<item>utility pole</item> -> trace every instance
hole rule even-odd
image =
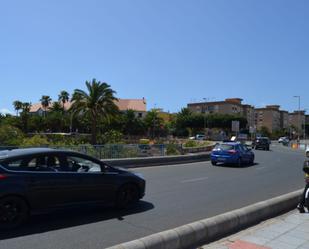
[[[300,110],[300,96],[298,95],[299,96],[295,96],[293,97],[298,98],[298,127],[299,125],[298,130],[298,136],[297,140],[298,146],[300,143],[300,139],[301,125]]]

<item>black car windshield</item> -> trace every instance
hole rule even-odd
[[[258,139],[257,140],[257,141],[266,142],[268,142],[268,139],[266,138],[260,138]]]
[[[226,144],[218,144],[220,145],[216,145],[215,149],[227,150],[231,150],[235,149],[235,146],[234,145]]]

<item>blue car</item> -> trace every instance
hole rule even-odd
[[[211,153],[211,161],[212,165],[217,165],[218,163],[229,164],[234,164],[238,166],[242,166],[244,164],[254,165],[254,153],[246,146],[240,143],[234,142],[223,142],[225,143],[217,144]]]

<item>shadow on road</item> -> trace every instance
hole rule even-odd
[[[101,207],[103,206],[76,208],[72,209],[68,209],[56,211],[50,213],[31,216],[28,222],[19,228],[13,230],[7,231],[0,231],[0,240],[14,238],[22,236],[40,233],[71,227],[113,219],[117,219],[121,221],[125,220],[125,216],[133,214],[145,212],[154,208],[154,204],[144,201],[140,201],[136,206],[129,208],[125,210],[116,210],[111,207]]]
[[[217,164],[216,167],[230,168],[234,168],[239,169],[253,167],[259,165],[259,163],[256,163],[256,162],[252,164],[242,164],[240,167],[234,164]]]

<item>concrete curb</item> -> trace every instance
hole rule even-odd
[[[144,158],[140,158],[120,159],[111,159],[105,160],[106,159],[101,160],[112,166],[117,166],[125,168],[129,168],[144,167],[161,165],[176,164],[189,163],[193,162],[208,161],[210,160],[210,153],[200,153],[196,154],[189,155],[171,156],[149,157]]]
[[[172,229],[151,235],[140,239],[110,247],[107,249],[192,249],[228,235],[250,226],[258,223],[264,220],[294,209],[299,201],[299,198],[303,190],[299,190],[294,192],[261,202],[207,219],[202,220]]]

